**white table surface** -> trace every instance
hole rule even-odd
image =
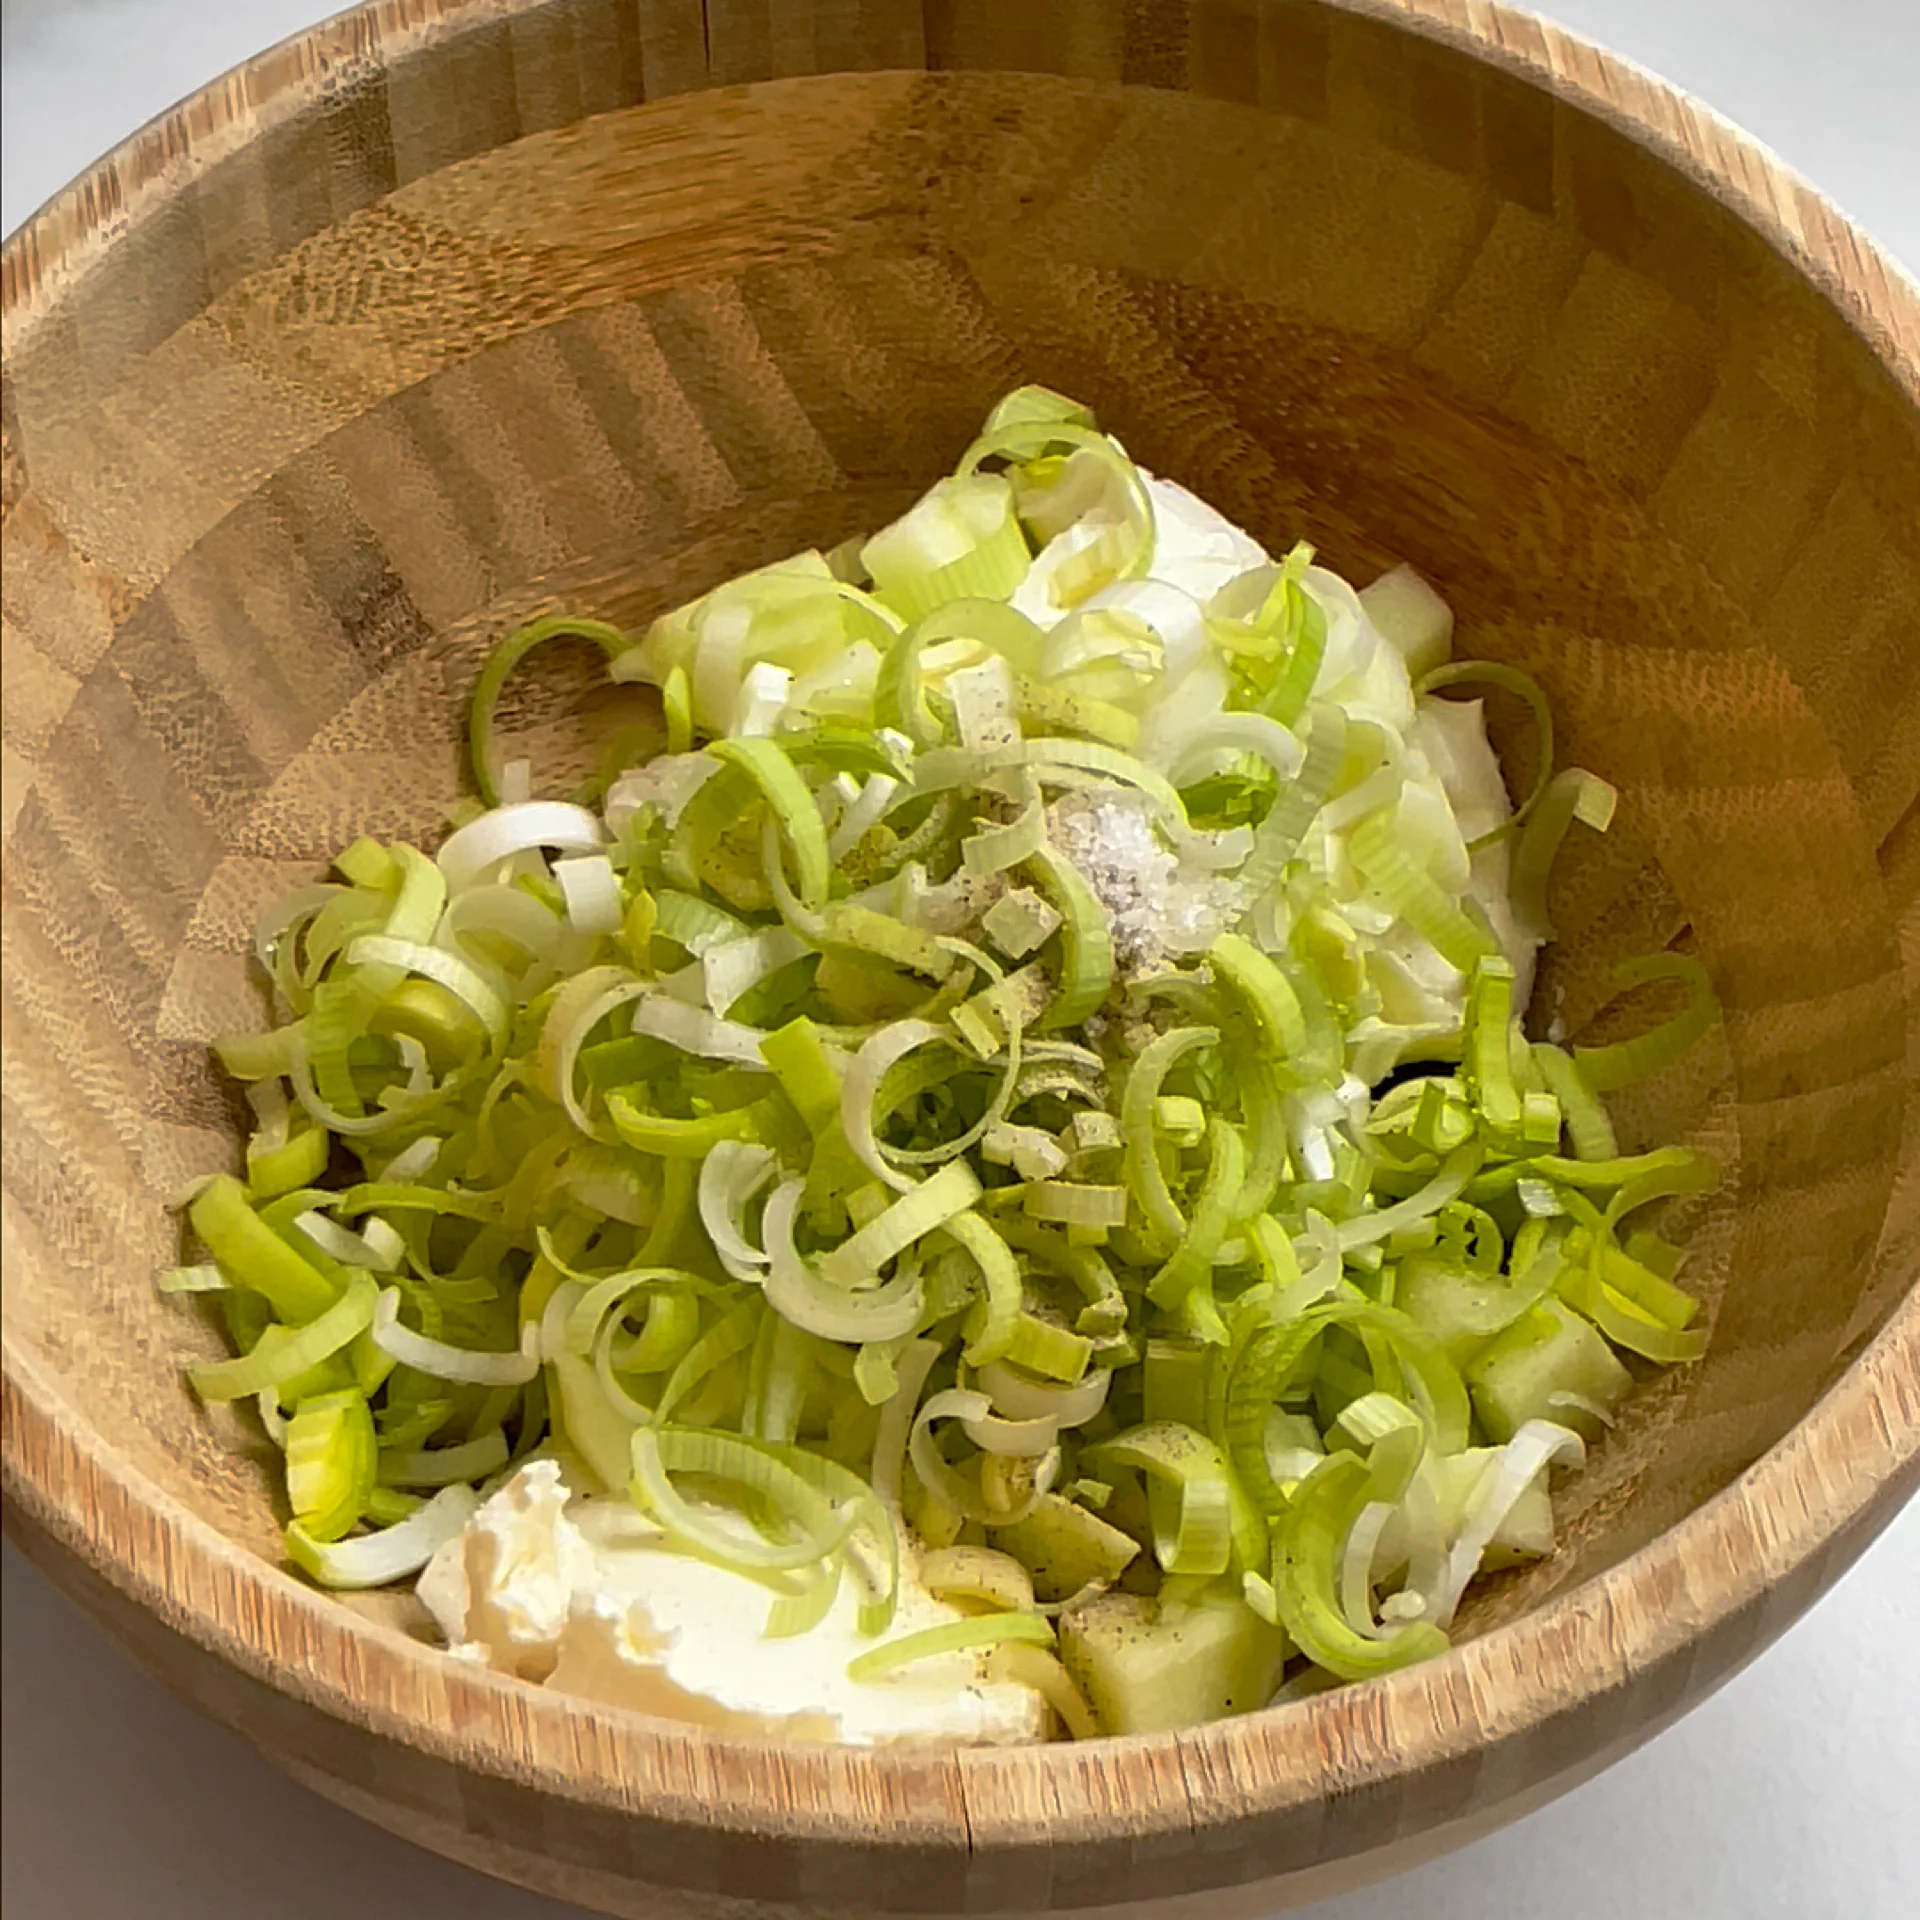
[[[1920,1913],[1920,1505],[1915,1505],[1787,1638],[1672,1731],[1590,1784],[1519,1824],[1410,1876],[1312,1908],[1311,1920],[1445,1920],[1524,1914],[1535,1920],[1908,1920]],[[377,1831],[287,1782],[237,1739],[203,1722],[135,1670],[7,1548],[4,1567],[4,1843],[0,1895],[8,1920],[380,1920],[458,1913],[465,1920],[562,1920],[574,1910],[488,1880]],[[1559,0],[1545,12],[1696,92],[1771,145],[1910,265],[1920,262],[1920,0]],[[220,69],[320,16],[325,0],[4,0],[4,146],[0,222],[9,231],[98,152]]]

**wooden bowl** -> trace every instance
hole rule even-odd
[[[1475,0],[639,0],[389,0],[290,41],[153,123],[5,243],[6,1516],[27,1553],[160,1676],[324,1794],[465,1863],[623,1915],[1272,1909],[1407,1864],[1556,1795],[1675,1718],[1792,1621],[1883,1524],[1920,1475],[1920,415],[1920,300],[1839,217],[1701,108],[1533,20]],[[356,832],[430,834],[458,790],[457,711],[486,645],[535,609],[575,606],[632,622],[740,567],[874,525],[951,462],[991,399],[1022,378],[1084,395],[1133,448],[1279,545],[1305,533],[1345,572],[1409,559],[1456,603],[1467,648],[1526,663],[1549,685],[1575,755],[1623,786],[1617,830],[1581,852],[1546,990],[1574,1030],[1605,1020],[1610,962],[1676,940],[1706,959],[1727,1014],[1711,1056],[1644,1099],[1631,1127],[1713,1141],[1729,1178],[1688,1222],[1713,1308],[1709,1357],[1648,1387],[1578,1489],[1565,1552],[1484,1595],[1455,1654],[1386,1681],[1172,1737],[938,1756],[763,1748],[589,1707],[464,1668],[408,1636],[397,1612],[324,1598],[284,1572],[260,1449],[194,1405],[177,1369],[216,1337],[151,1287],[176,1244],[165,1196],[233,1153],[236,1107],[203,1042],[257,1015],[242,954],[250,911]]]

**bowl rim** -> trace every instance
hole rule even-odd
[[[1884,1326],[1790,1431],[1731,1484],[1624,1561],[1434,1662],[1279,1709],[1175,1733],[1069,1745],[914,1754],[763,1744],[590,1705],[477,1670],[366,1619],[230,1542],[152,1483],[77,1417],[46,1370],[4,1333],[4,1493],[8,1530],[75,1562],[207,1654],[343,1724],[552,1797],[723,1836],[973,1853],[1022,1845],[1105,1845],[1109,1867],[1149,1843],[1311,1810],[1330,1795],[1385,1788],[1404,1797],[1505,1746],[1535,1778],[1544,1730],[1652,1677],[1681,1709],[1756,1653],[1841,1571],[1920,1483],[1920,1270]],[[1487,62],[1623,133],[1752,227],[1833,305],[1916,407],[1920,407],[1920,285],[1768,150],[1691,96],[1562,29],[1493,0],[1319,0]],[[129,137],[7,237],[0,259],[0,300],[8,349],[128,231],[195,173],[368,70],[549,0],[377,0],[295,35],[221,77]],[[1876,1258],[1903,1258],[1920,1222],[1911,1166],[1895,1185]],[[1589,1768],[1585,1750],[1564,1765],[1562,1785]],[[1332,1854],[1269,1861],[1269,1873]]]

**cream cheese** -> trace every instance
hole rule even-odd
[[[874,1746],[1017,1743],[1046,1738],[1048,1708],[1032,1688],[986,1678],[984,1656],[959,1652],[911,1664],[875,1681],[849,1680],[847,1662],[877,1643],[858,1628],[859,1592],[846,1578],[826,1618],[802,1636],[772,1640],[764,1631],[771,1594],[745,1575],[685,1555],[624,1500],[571,1494],[556,1461],[532,1460],[484,1503],[470,1524],[422,1573],[417,1590],[457,1656],[547,1684],[556,1691],[750,1737]],[[928,1594],[913,1577],[909,1550],[891,1637],[960,1619],[959,1611]]]

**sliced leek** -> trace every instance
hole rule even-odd
[[[1711,1337],[1669,1234],[1715,1178],[1703,1155],[1622,1141],[1605,1097],[1666,1071],[1716,1018],[1704,967],[1683,953],[1628,963],[1616,985],[1685,995],[1663,1018],[1548,1042],[1522,1027],[1553,866],[1573,823],[1604,831],[1618,796],[1593,773],[1555,766],[1552,716],[1535,681],[1502,663],[1448,662],[1452,615],[1404,568],[1357,595],[1299,544],[1277,561],[1184,490],[1146,474],[1077,402],[1030,387],[1001,402],[954,472],[872,537],[781,559],[661,614],[641,634],[554,614],[505,639],[478,677],[469,733],[478,796],[435,853],[367,837],[257,920],[252,942],[281,1024],[217,1043],[254,1116],[244,1175],[202,1178],[181,1201],[195,1244],[159,1284],[224,1322],[236,1353],[187,1370],[202,1399],[251,1402],[285,1459],[288,1558],[324,1586],[404,1578],[471,1521],[479,1488],[548,1455],[655,1541],[768,1588],[767,1632],[804,1640],[858,1593],[857,1680],[906,1688],[919,1667],[1034,1691],[1072,1732],[1180,1721],[1152,1649],[1208,1649],[1210,1712],[1263,1702],[1290,1647],[1320,1675],[1357,1679],[1439,1651],[1467,1583],[1497,1556],[1552,1550],[1549,1474],[1603,1435],[1632,1382],[1618,1354],[1680,1365]],[[660,722],[620,737],[578,799],[549,798],[497,742],[501,689],[530,653],[571,637],[659,695]],[[1474,706],[1439,697],[1471,683],[1526,702],[1537,741],[1512,804]],[[916,1570],[921,1589],[959,1616],[886,1640]]]

